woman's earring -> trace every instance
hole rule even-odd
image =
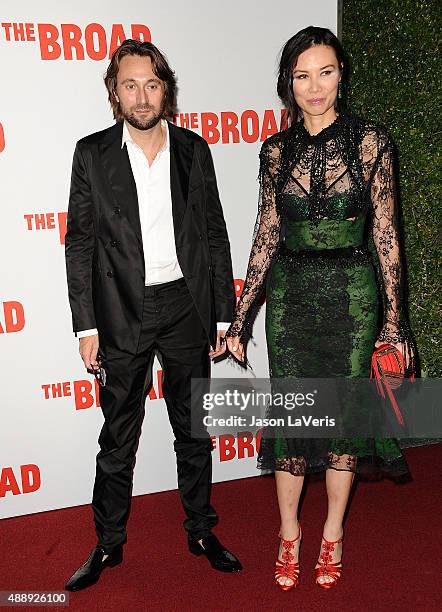
[[[338,92],[337,96],[340,101],[342,98],[342,83],[343,82],[339,81],[338,86]]]

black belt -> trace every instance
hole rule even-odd
[[[176,280],[158,284],[148,285],[145,286],[145,295],[158,295],[158,294],[170,291],[179,290],[187,286],[184,277],[183,277]]]
[[[368,258],[371,254],[364,245],[343,247],[328,249],[307,249],[297,250],[288,248],[284,241],[280,243],[279,254],[301,259],[328,259],[351,258]]]

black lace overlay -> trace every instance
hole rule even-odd
[[[404,353],[412,354],[412,345],[404,311],[393,163],[393,145],[385,129],[349,115],[341,115],[316,135],[310,135],[301,122],[267,139],[261,148],[259,178],[259,205],[244,288],[227,335],[246,342],[251,334],[251,327],[261,291],[266,287],[266,337],[272,386],[278,379],[299,378],[369,377],[371,357],[376,340],[401,344]],[[383,473],[397,479],[408,473],[397,439],[295,439],[263,433],[257,465],[261,468],[288,471],[296,476],[329,468],[378,475]],[[367,245],[367,230],[370,224],[382,274],[385,297],[384,324],[379,334],[377,318],[379,300],[373,263]],[[349,411],[357,410],[356,402],[348,401]]]
[[[240,336],[243,343],[250,338],[254,315],[258,306],[257,299],[264,287],[264,282],[272,260],[278,248],[280,237],[280,215],[276,205],[277,185],[281,164],[280,148],[276,146],[267,146],[265,142],[260,153],[259,188],[259,210],[253,234],[253,244],[248,266],[245,284],[236,310],[235,319],[229,328],[227,336]]]
[[[335,121],[316,135],[310,135],[302,121],[282,132],[275,134],[264,142],[260,154],[259,182],[260,186],[258,212],[253,235],[253,242],[243,292],[238,303],[233,323],[227,332],[227,336],[238,337],[244,342],[249,338],[257,299],[264,287],[265,279],[281,241],[281,216],[289,201],[293,207],[289,214],[292,220],[307,220],[316,225],[322,220],[361,218],[371,212],[373,237],[381,267],[386,298],[384,325],[378,339],[388,342],[410,342],[410,335],[404,311],[402,284],[402,271],[400,259],[393,163],[393,145],[385,128],[350,115],[339,115]]]

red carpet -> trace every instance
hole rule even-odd
[[[184,534],[181,525],[182,513],[176,491],[133,498],[124,563],[103,573],[99,583],[86,591],[70,594],[69,610],[127,611],[132,610],[167,611],[299,610],[303,612],[327,609],[343,611],[440,610],[440,541],[442,444],[406,450],[406,454],[413,476],[413,482],[397,486],[389,481],[357,484],[345,528],[343,577],[335,589],[325,592],[314,585],[313,570],[318,552],[326,505],[324,481],[309,482],[301,513],[304,538],[301,553],[301,581],[298,588],[287,593],[280,591],[273,583],[273,566],[277,549],[278,515],[273,477],[254,478],[213,485],[213,502],[222,519],[216,530],[218,537],[240,557],[245,569],[240,575],[225,575],[211,569],[206,559],[194,557],[187,552]],[[0,590],[61,590],[66,579],[85,560],[95,543],[90,507],[80,507],[5,520],[1,522]]]

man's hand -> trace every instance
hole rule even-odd
[[[213,359],[221,355],[226,352],[226,347],[225,338],[226,330],[218,330],[217,333],[217,341],[215,350],[211,350],[208,355]]]
[[[98,334],[94,334],[96,335],[88,336],[79,339],[79,351],[82,359],[87,370],[88,369],[95,369],[98,365],[97,360],[97,356],[99,345],[99,341]]]

